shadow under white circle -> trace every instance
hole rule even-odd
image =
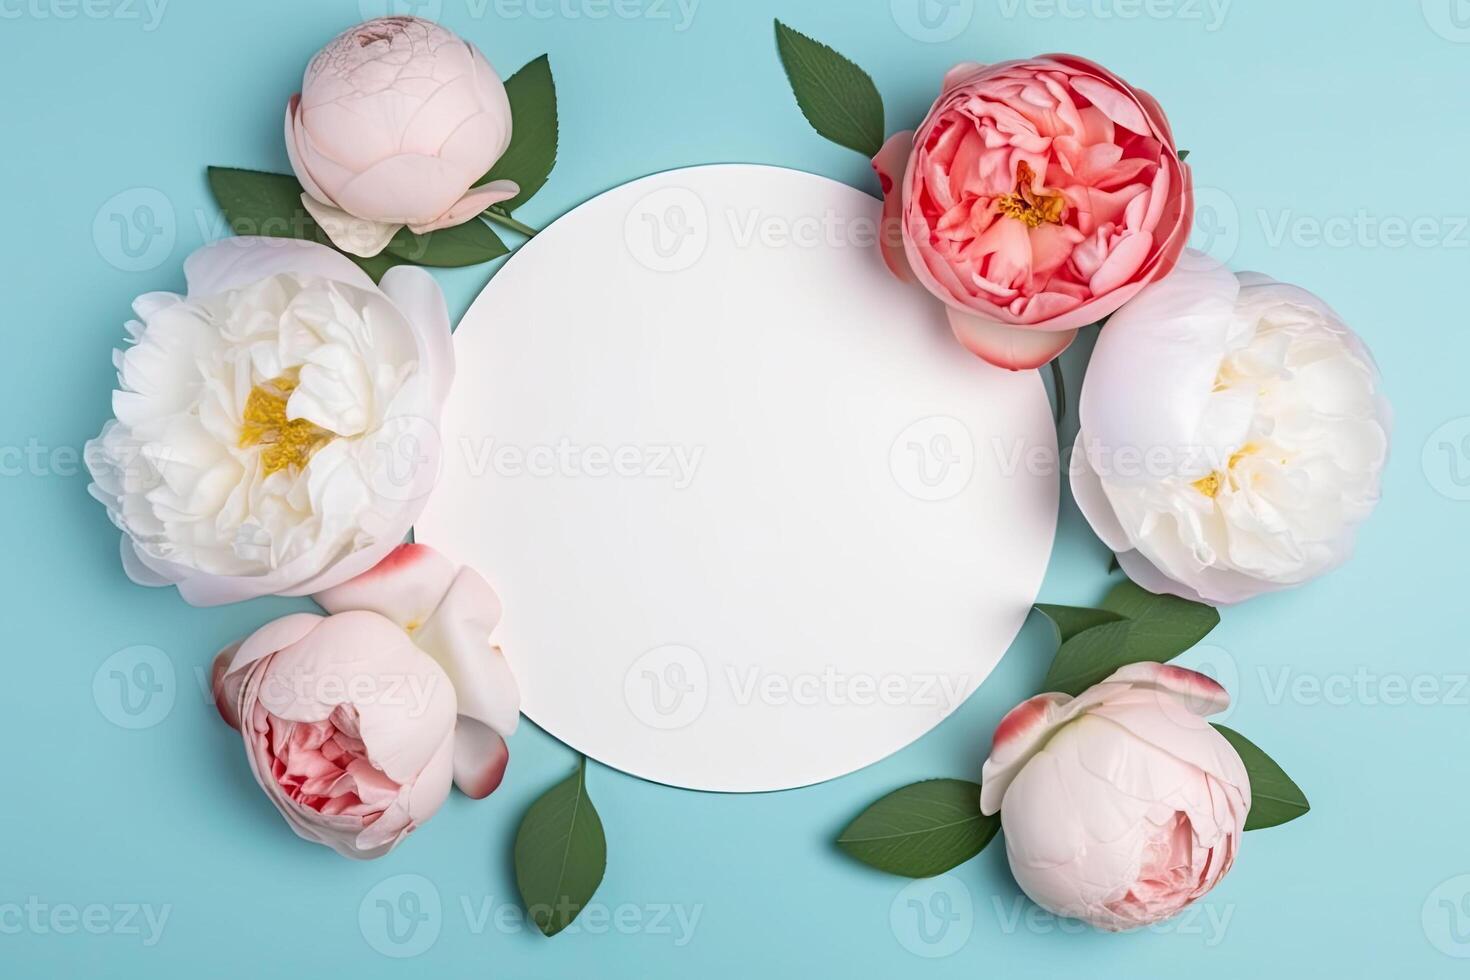
[[[1057,453],[1049,402],[1036,372],[1006,373],[974,358],[951,338],[940,303],[889,276],[874,246],[852,237],[777,233],[782,229],[853,228],[877,221],[878,201],[826,178],[774,167],[718,164],[633,181],[580,206],[522,247],[484,291],[454,333],[459,372],[442,420],[444,474],[416,528],[417,538],[480,570],[500,592],[506,614],[495,636],[516,672],[528,718],[593,759],[638,776],[681,787],[720,791],[765,791],[812,784],[874,763],[931,730],[988,676],[1017,633],[1040,586],[1056,529],[1057,474],[1005,464],[1016,446]]]

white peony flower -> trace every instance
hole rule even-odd
[[[139,585],[176,585],[186,602],[211,606],[270,594],[305,595],[331,588],[370,569],[404,539],[439,471],[437,420],[455,370],[447,310],[433,277],[419,268],[396,266],[376,285],[347,258],[319,244],[281,239],[233,237],[200,248],[184,264],[189,294],[146,293],[133,304],[139,319],[128,324],[132,345],[115,353],[119,387],[112,398],[115,417],[85,449],[94,493],[121,531],[124,570]]]
[[[1213,603],[1230,603],[1306,582],[1340,565],[1352,551],[1356,529],[1378,502],[1389,442],[1390,412],[1376,367],[1366,347],[1325,303],[1305,290],[1252,273],[1234,274],[1196,254],[1170,277],[1147,288],[1102,329],[1081,395],[1081,427],[1072,466],[1073,493],[1086,517],[1132,579],[1149,589]]]

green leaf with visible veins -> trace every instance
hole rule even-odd
[[[838,846],[849,855],[879,870],[909,878],[925,878],[943,873],[976,856],[993,838],[1001,825],[999,815],[984,816],[979,809],[980,785],[958,779],[936,779],[908,785],[883,797],[854,819],[837,839]]]
[[[586,760],[583,756],[576,773],[543,794],[527,811],[518,829],[514,847],[514,861],[517,885],[529,916],[546,936],[553,936],[567,927],[588,903],[602,881],[606,864],[606,843],[601,820],[586,793]]]
[[[1137,660],[1129,651],[1129,638],[1135,624],[1127,620],[1118,620],[1084,629],[1061,644],[1042,686],[1045,692],[1058,692],[1076,696],[1091,686],[1104,680],[1118,669]]]
[[[1223,725],[1215,724],[1214,728],[1230,743],[1242,760],[1249,776],[1252,804],[1243,829],[1247,831],[1272,827],[1291,821],[1307,813],[1310,806],[1303,792],[1276,762],[1243,735]]]
[[[529,63],[509,78],[505,84],[512,111],[512,138],[507,150],[477,185],[500,179],[514,180],[521,190],[514,198],[493,206],[493,210],[508,214],[529,200],[546,182],[555,164],[558,145],[558,120],[556,91],[548,56],[544,55]]]
[[[1118,621],[1124,618],[1121,614],[1102,609],[1045,604],[1037,603],[1033,608],[1047,618],[1053,627],[1059,645],[1086,630],[1105,623]]]
[[[801,112],[818,133],[833,142],[873,158],[884,144],[884,109],[882,99],[870,76],[854,63],[831,48],[786,26],[778,20],[775,24],[778,51]]]
[[[461,267],[479,264],[508,254],[509,250],[497,234],[479,216],[461,224],[423,234],[413,234],[405,228],[400,230],[388,244],[386,251],[399,258],[420,265],[440,267]]]
[[[1155,595],[1128,580],[1124,580],[1112,589],[1102,603],[1103,608],[1126,617],[1134,624],[1128,638],[1132,662],[1151,661],[1166,662],[1196,645],[1220,623],[1219,611],[1211,606],[1170,595]]]

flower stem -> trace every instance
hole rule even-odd
[[[484,211],[482,216],[487,220],[512,230],[528,238],[535,236],[538,230],[524,224],[508,215],[492,209]]]
[[[1067,407],[1067,400],[1064,376],[1062,370],[1060,356],[1050,362],[1055,394],[1056,406],[1055,420],[1058,425],[1065,419]]]

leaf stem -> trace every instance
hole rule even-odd
[[[528,238],[533,237],[537,234],[538,230],[522,223],[508,215],[489,208],[481,216],[487,220],[512,230]]]
[[[1053,359],[1050,363],[1054,386],[1056,402],[1056,410],[1055,419],[1059,426],[1066,416],[1067,402],[1065,379],[1062,370],[1060,357]]]

